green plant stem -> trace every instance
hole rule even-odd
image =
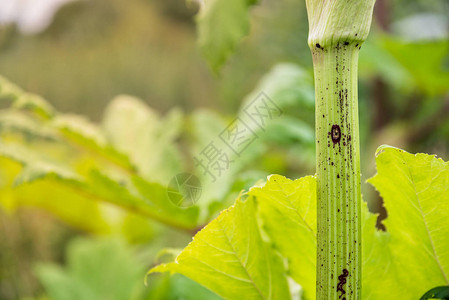
[[[359,134],[357,91],[357,76],[358,54],[361,44],[368,37],[375,0],[306,0],[309,24],[309,35],[308,42],[313,56],[315,80],[316,102],[317,189],[317,300],[336,300],[361,299],[361,210]]]
[[[360,42],[356,41],[342,41],[323,47],[319,44],[311,45],[314,64],[316,100],[317,194],[318,203],[317,262],[317,299],[361,299],[361,225],[360,212],[361,206],[359,138],[357,91],[357,70],[359,46]]]

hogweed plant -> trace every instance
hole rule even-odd
[[[0,76],[0,99],[11,99],[13,104],[0,115],[0,153],[3,173],[10,172],[17,176],[11,187],[2,182],[2,206],[32,205],[46,209],[70,224],[98,233],[127,232],[127,238],[133,240],[152,235],[145,231],[149,219],[181,231],[195,234],[190,244],[180,251],[172,249],[164,252],[175,254],[173,261],[155,266],[149,272],[148,281],[154,280],[152,273],[164,272],[179,273],[197,282],[224,299],[339,299],[416,299],[447,298],[449,280],[449,163],[433,155],[421,154],[414,155],[390,146],[380,146],[376,154],[377,175],[368,180],[382,196],[389,217],[383,221],[386,231],[376,230],[377,216],[369,212],[365,203],[361,200],[359,127],[357,103],[357,73],[358,53],[369,32],[374,0],[306,0],[309,20],[309,44],[313,58],[315,83],[316,175],[291,180],[279,175],[270,175],[264,184],[256,185],[240,195],[233,205],[204,226],[214,213],[215,200],[185,208],[174,206],[168,197],[166,183],[180,168],[176,165],[169,167],[168,160],[181,155],[174,145],[183,123],[181,113],[175,109],[162,119],[138,99],[121,95],[111,102],[100,127],[82,117],[59,113],[44,99],[25,92]],[[256,0],[204,0],[197,18],[200,48],[214,70],[218,70],[249,27],[248,10]],[[294,87],[296,91],[305,77],[295,69]],[[203,121],[197,120],[201,131],[212,123],[203,116]],[[103,212],[113,210],[115,218],[112,225]],[[218,183],[211,188],[224,190]],[[288,65],[279,69],[293,71]]]
[[[357,83],[358,53],[369,32],[374,4],[374,0],[334,1],[306,0],[309,19],[309,37],[308,41],[313,57],[316,99],[316,138],[317,206],[317,299],[359,299],[361,295],[361,222],[360,159]]]

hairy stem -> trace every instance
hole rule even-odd
[[[326,300],[361,299],[361,211],[359,131],[357,87],[357,76],[358,54],[362,43],[367,37],[371,22],[374,0],[306,0],[309,20],[309,46],[313,55],[316,101],[317,195],[318,207],[317,232],[317,300]]]

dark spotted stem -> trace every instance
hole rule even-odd
[[[357,82],[358,52],[369,31],[374,1],[370,0],[306,0],[309,19],[309,45],[313,56],[316,100],[317,196],[318,217],[317,222],[317,300],[361,299],[361,208],[359,134]]]
[[[317,174],[318,184],[318,252],[317,287],[318,299],[360,299],[361,267],[360,203],[361,199],[360,182],[359,129],[357,102],[357,64],[359,45],[353,42],[342,42],[327,48],[316,47],[313,51],[316,93]]]

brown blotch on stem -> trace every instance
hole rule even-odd
[[[342,274],[338,276],[338,280],[339,280],[337,287],[337,293],[340,292],[342,292],[341,293],[339,297],[340,299],[344,299],[346,298],[342,296],[345,294],[346,294],[346,292],[343,288],[347,281],[346,280],[349,274],[349,272],[347,269],[343,269]]]
[[[341,138],[341,130],[339,125],[333,124],[335,125],[332,125],[331,133],[331,137],[334,144],[336,144],[340,142]]]

